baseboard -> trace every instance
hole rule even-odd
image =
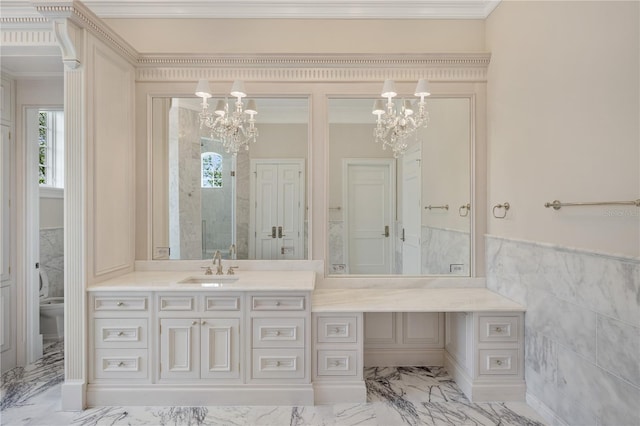
[[[567,426],[569,425],[556,415],[555,412],[535,396],[528,392],[525,394],[526,403],[534,410],[549,424],[561,426]]]
[[[317,381],[313,383],[315,399],[315,405],[324,405],[344,403],[366,403],[367,399],[367,393],[366,386],[364,381],[350,382],[339,382]]]
[[[445,352],[444,357],[444,361],[445,368],[459,387],[471,402],[485,402],[502,401],[525,402],[525,396],[526,386],[523,379],[513,378],[484,378],[473,380],[473,378],[467,374],[451,355]]]
[[[72,381],[66,380],[61,386],[61,407],[62,411],[83,411],[86,407],[85,393],[86,385],[85,381]]]
[[[386,367],[409,366],[443,366],[443,359],[444,349],[364,349],[364,367]]]
[[[123,386],[113,385],[88,385],[86,395],[88,406],[125,406],[129,405],[144,406],[167,406],[182,405],[197,406],[220,405],[308,405],[314,405],[314,391],[311,384],[297,385],[222,385],[218,386],[178,385],[156,385]]]

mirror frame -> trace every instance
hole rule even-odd
[[[358,276],[327,276],[325,267],[316,266],[328,256],[327,231],[328,141],[327,97],[375,97],[385,79],[394,79],[402,92],[409,93],[419,78],[430,80],[432,96],[464,96],[472,98],[474,144],[472,148],[472,187],[471,200],[473,207],[471,268],[471,279],[485,276],[484,253],[484,235],[487,229],[486,148],[486,87],[490,54],[482,52],[470,53],[378,54],[306,54],[300,55],[266,54],[253,54],[213,55],[191,60],[178,55],[164,57],[150,56],[141,58],[136,77],[136,122],[143,125],[136,126],[136,232],[136,261],[151,260],[150,186],[151,178],[148,129],[151,117],[149,106],[151,96],[191,96],[198,79],[209,79],[214,93],[226,93],[233,80],[243,79],[251,95],[276,96],[306,96],[310,98],[309,152],[307,173],[308,233],[308,264],[323,277],[323,286],[385,286],[406,283],[417,278],[402,276],[366,276],[366,283]],[[422,283],[425,278],[470,284],[468,277],[418,276]]]

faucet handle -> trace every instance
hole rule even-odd
[[[233,275],[235,274],[234,270],[240,268],[237,266],[229,266],[227,271],[227,275]]]
[[[211,275],[213,274],[212,270],[210,266],[205,266],[207,267],[201,267],[201,269],[205,269],[205,273],[203,274],[207,275]]]

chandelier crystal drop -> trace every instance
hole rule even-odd
[[[407,140],[409,136],[416,132],[418,128],[425,127],[426,129],[429,119],[429,115],[426,109],[425,97],[430,95],[428,88],[428,82],[424,79],[419,79],[414,95],[420,98],[417,104],[417,111],[412,103],[408,100],[403,100],[397,109],[392,99],[398,95],[395,89],[395,83],[391,80],[385,80],[381,96],[387,99],[386,107],[382,99],[375,100],[372,113],[377,116],[376,126],[373,133],[376,142],[382,143],[383,150],[389,148],[393,151],[394,159],[403,155],[408,146]]]
[[[227,152],[236,155],[241,149],[248,150],[250,143],[255,143],[258,135],[258,130],[255,126],[255,116],[257,112],[255,100],[248,100],[246,108],[242,99],[247,96],[242,81],[236,80],[233,84],[230,95],[236,98],[235,106],[231,108],[226,99],[218,101],[213,112],[209,111],[208,99],[212,97],[208,80],[199,80],[196,90],[195,95],[202,98],[202,109],[199,115],[201,129],[205,126],[210,130],[211,138],[220,141]]]

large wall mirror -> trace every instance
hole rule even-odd
[[[226,152],[219,140],[212,138],[209,129],[200,125],[200,100],[193,97],[152,97],[152,111],[151,139],[152,149],[153,259],[211,259],[218,250],[224,259],[307,259],[307,180],[309,141],[309,97],[256,97],[258,140],[236,154]]]
[[[328,249],[327,274],[424,275],[469,276],[471,272],[472,177],[473,111],[471,97],[432,97],[426,99],[430,119],[426,128],[421,128],[408,139],[409,145],[404,155],[395,158],[392,152],[374,141],[373,133],[376,117],[371,113],[375,98],[346,98],[332,97],[328,98],[329,146],[328,182],[329,186],[327,241]]]

